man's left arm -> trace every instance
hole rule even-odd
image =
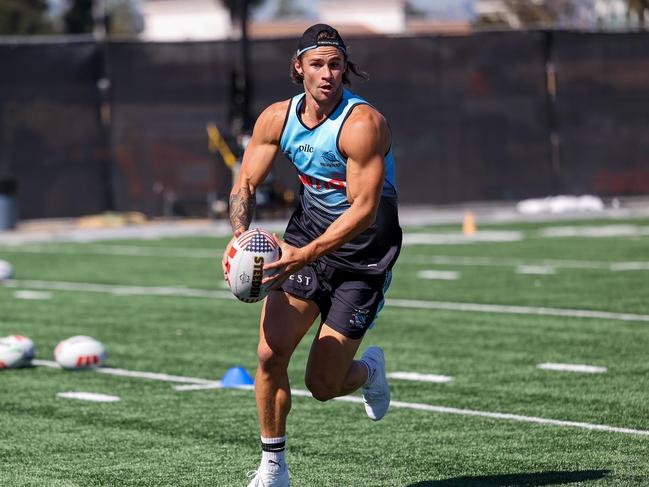
[[[384,181],[384,157],[390,145],[390,133],[384,118],[371,107],[363,105],[356,108],[345,124],[339,142],[341,151],[347,156],[347,196],[350,206],[343,214],[334,221],[322,235],[302,248],[296,248],[282,242],[282,259],[269,265],[265,269],[284,268],[282,273],[267,281],[276,280],[280,281],[288,275],[295,272],[305,265],[341,246],[367,229],[375,220]]]

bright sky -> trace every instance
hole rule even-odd
[[[409,0],[414,7],[427,13],[430,17],[434,18],[451,20],[462,19],[470,19],[473,15],[473,5],[476,0]],[[266,0],[264,4],[256,11],[255,18],[269,18],[276,6],[279,0]],[[314,5],[323,0],[294,0],[296,5],[306,12],[313,11]],[[66,0],[48,0],[52,13],[58,12],[67,3]],[[147,0],[131,0],[135,3],[138,3]],[[220,0],[212,0],[216,2]]]
[[[470,19],[473,15],[473,5],[476,0],[409,0],[414,7],[427,13],[430,17],[434,18],[450,20],[465,19]],[[266,18],[272,14],[277,4],[278,0],[266,0],[265,4],[256,11],[256,18]],[[313,11],[313,5],[325,0],[294,0],[296,5],[306,12]]]

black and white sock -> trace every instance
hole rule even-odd
[[[269,438],[261,437],[262,456],[261,467],[265,470],[271,472],[279,472],[285,468],[285,457],[284,459],[285,450],[286,436],[281,436],[283,437]]]

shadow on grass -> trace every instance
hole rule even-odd
[[[408,485],[407,487],[528,487],[541,486],[562,485],[600,479],[606,476],[611,471],[607,470],[589,470],[587,471],[558,471],[535,473],[526,473],[467,477],[459,477],[432,481],[423,481]]]

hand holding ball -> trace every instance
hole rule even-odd
[[[231,290],[239,300],[249,303],[260,301],[267,295],[272,284],[262,285],[263,278],[270,276],[277,272],[276,270],[264,272],[262,267],[279,259],[281,255],[281,251],[277,242],[269,232],[255,228],[243,233],[235,239],[227,255],[226,268],[226,277]]]

